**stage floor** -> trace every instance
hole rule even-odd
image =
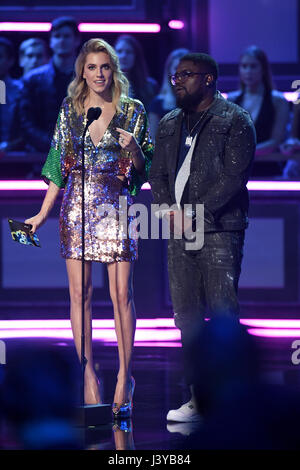
[[[113,421],[107,425],[80,430],[84,449],[108,450],[121,449],[134,449],[139,450],[146,449],[167,450],[188,448],[190,444],[195,447],[197,440],[197,431],[194,424],[178,423],[167,423],[166,416],[169,409],[176,408],[189,399],[188,393],[182,376],[181,349],[179,342],[172,342],[171,346],[147,345],[135,347],[133,372],[136,382],[136,388],[134,396],[134,409],[132,419],[123,421],[116,426]],[[283,402],[286,398],[286,389],[300,392],[300,365],[292,362],[293,349],[291,344],[298,338],[286,337],[262,337],[256,336],[254,340],[258,351],[261,368],[260,379],[262,383],[275,388],[275,393],[283,393]],[[105,403],[111,403],[113,399],[118,364],[116,344],[95,340],[93,344],[96,370],[102,386],[102,394]],[[43,348],[48,347],[52,350],[68,353],[77,361],[72,339],[31,337],[25,338],[6,338],[6,365],[1,365],[3,371],[9,366],[11,358],[16,351],[25,351],[30,347]],[[16,440],[7,431],[6,425],[2,425],[1,440],[0,448],[5,449],[22,448],[22,444]],[[248,406],[255,408],[258,399],[258,408],[260,397],[256,396]],[[22,390],[18,390],[19,398],[22,401]],[[207,444],[199,441],[199,449]],[[245,418],[245,433],[249,426]],[[271,387],[270,403],[273,398]],[[264,446],[264,435],[261,446]],[[273,406],[276,407],[276,399]],[[204,430],[206,425],[204,420]]]

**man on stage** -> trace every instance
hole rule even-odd
[[[185,365],[186,379],[192,393],[192,399],[176,410],[169,410],[166,420],[186,422],[198,421],[200,417],[193,394],[192,377],[189,373],[191,356],[188,350],[192,333],[200,326],[206,316],[227,315],[238,318],[239,310],[237,291],[243,252],[244,232],[248,224],[248,192],[246,186],[248,180],[255,151],[255,133],[254,126],[248,113],[238,106],[225,100],[216,89],[218,67],[213,58],[206,54],[198,53],[191,53],[182,57],[175,73],[171,78],[171,82],[174,87],[178,108],[165,115],[160,122],[156,138],[156,146],[150,174],[150,181],[155,204],[177,205],[178,209],[165,215],[169,220],[171,229],[175,234],[184,230],[178,220],[190,221],[192,227],[197,226],[196,204],[204,204],[204,245],[198,249],[190,249],[185,237],[172,236],[168,243],[168,266],[170,290],[173,305],[175,324],[180,329]],[[192,205],[192,210],[183,213],[185,203]],[[195,361],[202,359],[194,357]]]

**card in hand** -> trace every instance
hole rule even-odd
[[[37,247],[41,247],[39,239],[36,233],[33,234],[30,232],[32,228],[32,225],[17,221],[16,220],[8,219],[8,222],[10,227],[12,238],[15,241],[25,245],[32,245]]]

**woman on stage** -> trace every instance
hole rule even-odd
[[[87,120],[87,112],[90,107],[101,107],[101,116],[89,126],[84,143],[85,167],[85,197],[84,201],[85,219],[85,353],[87,360],[84,385],[85,404],[96,404],[102,402],[99,390],[99,384],[93,367],[92,346],[92,316],[91,312],[92,280],[91,274],[92,260],[107,264],[110,294],[113,305],[119,357],[119,368],[112,409],[115,417],[127,417],[131,415],[134,380],[131,374],[132,356],[136,321],[132,287],[133,263],[137,258],[137,238],[119,237],[121,228],[119,206],[119,196],[126,196],[128,209],[143,183],[147,178],[153,151],[146,114],[142,102],[128,97],[128,81],[120,69],[119,61],[114,49],[102,39],[91,39],[83,45],[75,64],[76,76],[69,86],[68,95],[62,103],[49,153],[42,171],[43,178],[50,184],[39,213],[26,221],[34,232],[45,222],[61,189],[65,188],[60,214],[60,232],[61,256],[66,259],[71,305],[71,322],[77,353],[81,358],[81,261],[82,257],[81,222],[81,190],[82,136]],[[105,218],[98,209],[108,203],[116,215],[115,219]],[[128,217],[129,225],[132,220]]]

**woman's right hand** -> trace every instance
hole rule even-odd
[[[47,218],[40,213],[38,213],[38,214],[31,218],[25,220],[26,225],[27,224],[31,224],[32,226],[31,232],[34,233],[35,233],[36,230],[45,223],[46,219]]]

